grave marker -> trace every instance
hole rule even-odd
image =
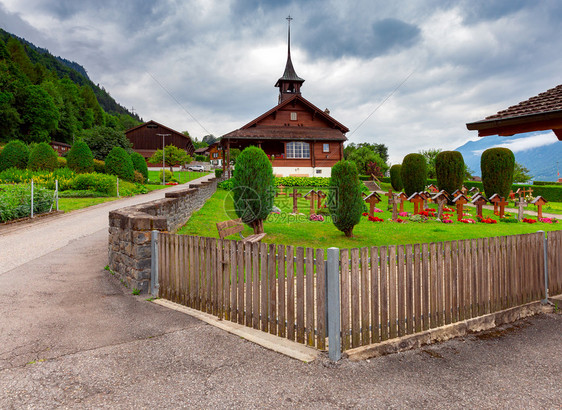
[[[298,213],[298,198],[302,197],[302,194],[297,192],[299,191],[295,188],[294,188],[292,194],[289,194],[289,196],[293,197],[293,213],[296,214]]]
[[[504,199],[506,198],[501,198],[501,201],[498,202],[499,210],[499,216],[500,218],[504,218],[504,214],[505,208],[508,204],[508,202]]]
[[[482,215],[483,209],[483,205],[485,205],[488,201],[483,195],[479,194],[475,196],[474,196],[471,202],[476,206],[477,212],[477,216],[481,218],[483,218],[483,213]]]
[[[493,204],[494,206],[494,214],[497,215],[498,215],[498,204],[501,200],[500,196],[496,193],[489,198],[489,202]]]
[[[463,206],[469,202],[468,198],[462,193],[460,193],[453,199],[453,203],[456,205],[457,215],[457,220],[460,221],[463,217]]]
[[[414,215],[419,214],[421,210],[420,211],[420,206],[423,202],[424,200],[422,196],[417,192],[413,193],[408,199],[408,201],[412,202],[414,205]]]
[[[537,206],[537,215],[539,219],[542,218],[543,218],[542,213],[542,206],[546,204],[548,201],[541,196],[540,195],[538,196],[530,203]]]
[[[371,194],[367,196],[364,200],[369,204],[369,216],[375,217],[374,216],[374,211],[376,204],[380,202],[381,198],[376,192],[372,192]],[[394,198],[392,200],[394,203]]]
[[[400,208],[400,212],[404,212],[404,200],[405,202],[408,198],[406,194],[402,192],[401,193],[397,195],[397,199],[398,198],[400,202],[399,201]]]
[[[520,200],[514,203],[518,206],[518,221],[521,221],[523,218],[524,207],[528,205],[528,203],[527,202],[523,200]]]
[[[315,213],[315,202],[319,201],[318,200],[318,193],[314,190],[312,190],[305,194],[304,199],[308,200],[310,203],[310,212],[311,214]]]
[[[444,204],[448,201],[448,197],[447,193],[443,190],[438,193],[432,197],[433,201],[438,204],[438,219],[443,220],[443,212]]]
[[[318,191],[317,192],[318,198],[317,207],[318,211],[321,207],[322,205],[322,200],[323,200],[328,196],[320,190]]]

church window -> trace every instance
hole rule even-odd
[[[329,147],[329,143],[324,143],[323,146],[323,152],[325,153],[329,153],[330,151]]]
[[[287,158],[299,159],[300,158],[310,158],[310,147],[308,143],[304,142],[289,142],[286,146],[287,154]]]
[[[295,112],[291,112],[291,119],[292,121],[296,121],[297,119],[297,113]]]

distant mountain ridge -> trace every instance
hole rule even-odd
[[[76,62],[52,55],[48,50],[37,46],[30,42],[6,31],[0,28],[0,37],[5,43],[11,37],[15,38],[23,44],[30,60],[34,63],[40,62],[48,69],[56,72],[59,78],[67,76],[75,83],[82,86],[87,85],[91,87],[101,107],[108,113],[116,115],[123,114],[128,115],[134,118],[138,121],[143,121],[137,114],[131,112],[126,108],[116,102],[106,90],[98,85],[93,83],[89,77],[85,68]]]
[[[492,136],[480,138],[476,141],[470,141],[454,150],[461,152],[465,162],[470,169],[474,171],[474,175],[481,176],[480,163],[481,153],[486,149],[507,144],[510,149],[514,152],[516,162],[529,169],[533,180],[544,181],[557,181],[557,176],[558,166],[562,167],[562,141],[558,141],[554,135],[551,143],[544,144],[550,141],[546,135],[553,132],[549,132],[531,133],[521,134],[510,137],[506,137]],[[533,141],[535,141],[535,145],[542,144],[538,146],[533,146]],[[529,148],[523,149],[526,144]],[[521,143],[525,140],[525,144]]]

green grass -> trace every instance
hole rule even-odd
[[[179,183],[185,183],[201,177],[209,174],[209,172],[202,172],[180,171],[174,171],[174,178],[178,180]],[[162,171],[157,171],[149,170],[149,181],[150,185],[156,184],[160,185],[158,179],[159,173]]]
[[[384,222],[371,222],[365,217],[354,227],[354,238],[346,238],[327,217],[324,222],[313,222],[308,220],[309,202],[299,198],[298,205],[299,211],[307,214],[299,217],[293,217],[287,214],[292,211],[292,198],[276,197],[276,204],[282,211],[281,215],[271,215],[264,224],[264,229],[267,235],[262,242],[320,248],[327,248],[333,246],[341,248],[435,242],[475,238],[501,236],[535,232],[539,230],[549,231],[562,229],[562,223],[552,224],[538,223],[534,224],[520,223],[507,224],[505,223],[489,224],[480,223],[468,224],[457,222],[455,213],[453,224],[446,224],[432,220],[424,223],[409,222],[399,223],[388,221],[392,213],[386,210],[387,198],[383,196],[383,202],[377,207],[386,211],[375,215],[384,220]],[[219,189],[207,202],[204,207],[193,215],[185,226],[177,232],[181,234],[218,237],[215,223],[236,218],[232,210],[232,201],[226,191]],[[475,219],[475,207],[464,210],[472,215],[465,217]],[[413,204],[405,203],[405,211],[413,213]],[[252,230],[246,226],[243,233],[244,236],[252,234]],[[483,215],[498,219],[489,211],[485,210]],[[239,239],[238,235],[232,235],[227,239]],[[304,194],[308,190],[300,189]],[[430,207],[437,207],[431,203]]]
[[[109,202],[119,198],[113,197],[95,197],[93,198],[59,198],[59,210],[66,212],[84,208],[102,203]]]

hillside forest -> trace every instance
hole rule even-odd
[[[83,68],[78,64],[52,55],[46,50],[37,47],[0,29],[0,124],[0,143],[16,139],[29,143],[48,142],[52,140],[71,144],[85,132],[123,131],[139,124],[142,120],[117,103],[105,90],[92,82]]]

